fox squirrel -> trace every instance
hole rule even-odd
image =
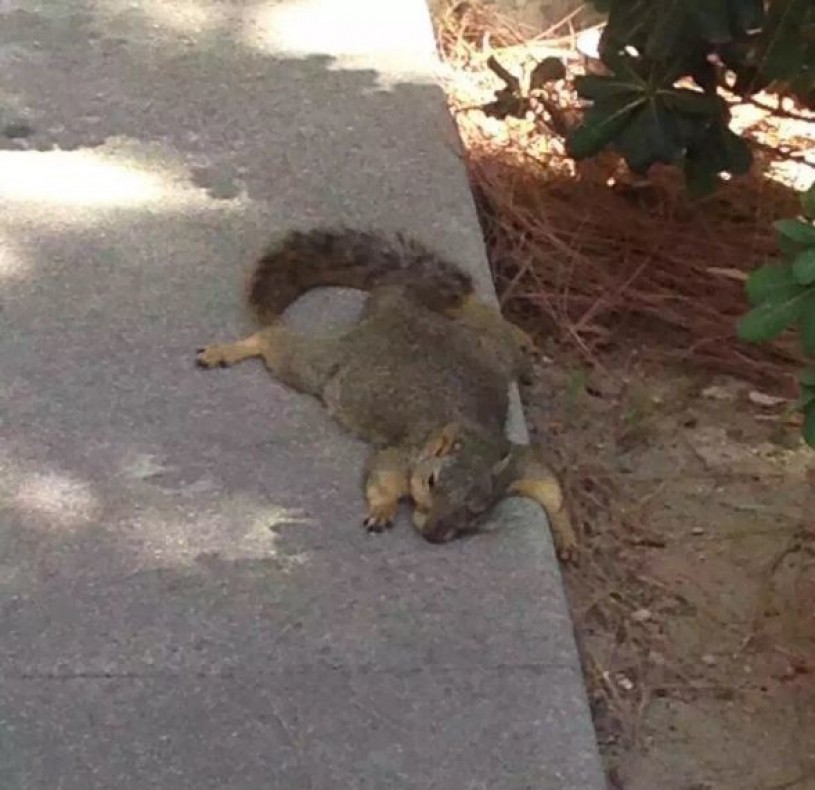
[[[248,285],[247,301],[263,328],[238,342],[210,345],[197,351],[197,364],[203,368],[224,367],[258,356],[281,381],[299,391],[318,397],[342,427],[374,446],[363,477],[368,510],[363,524],[369,532],[380,532],[391,526],[401,499],[410,498],[414,502],[413,523],[426,540],[439,544],[475,530],[479,519],[502,497],[516,495],[535,499],[547,513],[560,558],[571,561],[578,547],[558,481],[533,448],[508,441],[504,431],[509,403],[508,385],[527,371],[531,342],[524,332],[502,317],[498,309],[476,298],[471,277],[414,240],[398,235],[392,239],[359,230],[291,231],[259,260]],[[322,286],[342,286],[370,291],[361,316],[355,326],[330,336],[307,336],[284,326],[280,318],[286,307],[309,289]]]

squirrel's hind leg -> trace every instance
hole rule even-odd
[[[212,344],[198,349],[196,357],[196,364],[203,368],[228,367],[239,363],[248,359],[263,356],[265,345],[264,330],[240,340],[228,343],[218,344]]]
[[[314,395],[320,395],[326,383],[340,363],[342,353],[339,336],[314,337],[297,332],[275,323],[250,336],[231,343],[215,344],[199,349],[196,362],[202,368],[227,367],[254,357],[262,358],[267,368],[282,382],[299,391]]]

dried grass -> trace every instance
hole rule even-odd
[[[744,282],[748,273],[776,251],[772,221],[798,212],[797,193],[769,176],[789,167],[791,155],[777,153],[778,142],[785,139],[794,157],[812,147],[806,140],[814,115],[790,120],[753,105],[743,113],[741,128],[761,145],[755,170],[699,204],[689,201],[678,173],[666,168],[653,172],[648,186],[633,184],[615,155],[605,154],[577,166],[565,154],[563,141],[544,109],[525,119],[501,121],[486,117],[480,108],[502,84],[486,64],[491,55],[516,75],[550,54],[580,65],[570,18],[537,36],[499,16],[492,6],[476,2],[454,3],[437,21],[439,43],[446,67],[446,91],[464,146],[464,157],[482,221],[499,295],[507,312],[533,334],[563,339],[596,368],[603,369],[604,350],[629,343],[653,355],[743,377],[770,391],[791,395],[800,360],[794,342],[755,347],[736,340],[735,323],[745,311]],[[576,523],[593,528],[584,538],[580,567],[566,570],[566,580],[598,732],[616,742],[603,744],[607,755],[636,746],[644,713],[652,697],[692,689],[697,671],[672,652],[650,622],[639,622],[633,613],[679,593],[663,588],[642,569],[637,547],[655,547],[659,537],[648,531],[650,501],[632,504],[629,493],[618,489],[614,475],[580,452],[579,443],[547,425],[548,445],[560,469]],[[571,121],[579,116],[580,103],[569,83],[555,85],[548,96]],[[664,658],[657,667],[651,657],[655,648]],[[800,124],[785,136],[784,122]]]
[[[790,395],[795,391],[794,375],[801,360],[789,338],[767,347],[738,342],[734,325],[747,308],[743,285],[747,274],[776,252],[772,221],[798,212],[797,193],[772,177],[797,158],[798,178],[815,175],[801,160],[811,146],[806,139],[815,115],[792,113],[798,121],[750,104],[740,124],[758,143],[756,167],[751,175],[734,180],[717,194],[695,204],[686,196],[681,178],[670,168],[653,169],[647,187],[633,182],[613,153],[576,165],[565,155],[563,143],[543,109],[522,120],[487,118],[480,108],[501,85],[485,64],[491,54],[517,75],[543,56],[555,54],[574,63],[581,63],[566,21],[536,38],[498,15],[493,8],[476,2],[452,5],[439,21],[439,42],[447,68],[446,88],[464,145],[464,156],[478,205],[499,292],[506,311],[532,332],[565,338],[595,365],[607,345],[624,342],[643,344],[646,352],[743,377],[766,389]],[[581,105],[570,84],[555,84],[547,98],[574,120]],[[774,143],[783,138],[784,125],[799,124],[787,145],[794,153],[778,153]]]

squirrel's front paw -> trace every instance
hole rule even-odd
[[[196,359],[196,365],[203,368],[226,367],[235,362],[230,357],[229,351],[230,347],[227,345],[213,344],[197,350]]]
[[[377,534],[391,528],[396,514],[397,506],[389,503],[383,505],[375,506],[371,506],[367,515],[363,522],[363,525],[367,532]]]

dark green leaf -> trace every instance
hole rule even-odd
[[[699,33],[707,42],[719,43],[728,41],[732,38],[730,22],[730,15],[728,5],[728,0],[688,0],[688,5]]]
[[[766,41],[759,68],[765,78],[771,80],[793,77],[804,65],[806,58],[806,41],[800,33],[810,9],[811,0],[777,0],[770,4],[766,30]]]
[[[581,159],[594,155],[615,139],[625,126],[629,123],[632,116],[642,104],[642,99],[631,100],[623,96],[624,102],[619,102],[619,106],[615,107],[609,103],[594,106],[587,112],[582,125],[572,132],[567,141],[568,154],[575,159]]]
[[[653,64],[648,64],[640,58],[633,57],[626,52],[614,50],[608,50],[603,53],[603,61],[613,73],[617,79],[629,83],[638,90],[642,90],[647,87],[650,68]]]
[[[665,53],[674,53],[678,55],[688,51],[687,40],[689,36],[689,11],[685,0],[663,0],[663,2],[653,2],[653,0],[642,0],[640,6],[646,6],[651,14],[650,24],[644,54],[651,59],[658,60],[665,57]]]
[[[749,172],[752,164],[752,154],[748,143],[742,138],[728,128],[722,130],[722,141],[727,165],[724,171],[737,175],[743,175]]]
[[[783,299],[786,294],[799,292],[789,265],[766,264],[753,271],[748,278],[746,285],[746,291],[749,302],[754,306],[765,301],[778,301]]]
[[[561,60],[555,57],[547,57],[540,61],[535,67],[531,73],[529,83],[530,89],[538,89],[543,87],[546,83],[558,80],[564,79],[566,75],[566,70]]]
[[[802,345],[805,353],[810,356],[815,356],[815,293],[811,290],[809,295],[805,301],[801,313],[799,326]]]
[[[797,282],[802,285],[809,285],[815,282],[815,247],[811,247],[799,253],[792,263],[792,271]]]
[[[806,443],[815,450],[815,405],[811,404],[805,409],[805,417],[803,429],[803,437]]]
[[[808,62],[797,75],[788,81],[786,85],[790,96],[796,99],[801,105],[810,110],[815,109],[815,41],[808,49],[806,57]],[[813,29],[815,33],[815,25]]]
[[[715,183],[717,174],[725,172],[741,174],[749,170],[752,160],[749,146],[726,126],[726,121],[722,118],[706,127],[702,126],[699,134],[690,144],[686,152],[685,172],[689,188],[695,191],[706,185]]]
[[[723,102],[721,98],[688,89],[672,89],[668,91],[660,92],[660,96],[668,108],[694,116],[715,116],[721,114]]]
[[[731,2],[731,11],[737,34],[741,35],[748,34],[754,34],[762,28],[766,22],[766,15],[765,6],[763,0],[735,0],[735,2]]]
[[[809,219],[815,220],[815,183],[813,183],[808,190],[803,193],[801,197],[801,204],[804,215]]]
[[[601,55],[606,63],[606,52],[620,50],[627,45],[635,47],[643,56],[653,60],[664,58],[666,53],[681,53],[687,49],[682,46],[688,34],[688,11],[684,0],[614,0],[609,3],[609,15],[600,42]]]
[[[815,408],[815,389],[807,389],[802,390],[800,398],[798,400],[798,408],[805,410],[808,408]]]
[[[615,77],[595,75],[582,75],[575,78],[574,83],[575,89],[581,98],[596,100],[606,99],[623,95],[642,96],[642,85],[630,81]]]
[[[806,388],[815,388],[815,367],[802,371],[799,377],[799,380],[802,386]]]
[[[718,70],[715,65],[705,58],[701,58],[688,72],[689,74],[700,88],[709,96],[715,96],[719,80]]]
[[[785,237],[798,244],[808,246],[815,245],[815,227],[809,223],[794,219],[782,219],[774,223],[775,228],[781,236]]]
[[[749,63],[735,63],[731,61],[727,66],[733,69],[736,77],[735,81],[732,85],[732,89],[735,94],[744,97],[757,93],[767,87],[771,82],[771,80],[762,76],[757,68]]]
[[[765,342],[773,340],[788,328],[800,319],[806,292],[796,288],[795,295],[791,292],[783,299],[766,301],[761,303],[740,320],[737,327],[738,335],[741,339],[750,342]]]
[[[608,52],[606,59],[613,72],[611,76],[588,75],[576,80],[576,87],[581,97],[595,100],[581,127],[570,135],[569,152],[576,160],[590,156],[612,143],[617,146],[633,172],[645,173],[653,163],[675,164],[690,150],[686,171],[689,181],[703,187],[697,192],[708,192],[717,182],[717,174],[724,171],[742,173],[750,165],[751,157],[745,143],[727,128],[727,105],[717,96],[673,86],[675,75],[670,65],[652,63],[618,52]]]
[[[711,170],[702,160],[686,157],[683,168],[687,187],[689,193],[692,198],[700,198],[708,195],[714,192],[721,182],[717,171]]]
[[[617,138],[616,143],[632,171],[641,174],[646,173],[650,166],[657,162],[672,164],[682,156],[683,148],[675,116],[655,100],[644,105],[629,122]]]

